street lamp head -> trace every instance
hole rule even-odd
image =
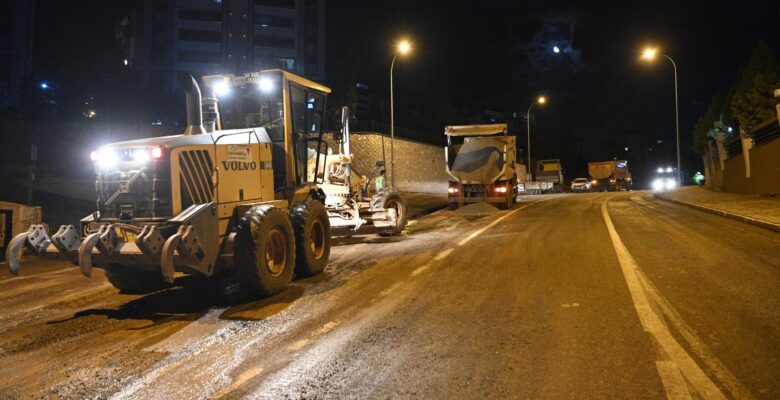
[[[642,54],[642,58],[646,60],[651,61],[655,58],[657,53],[657,49],[655,48],[649,48],[649,47],[644,50]]]
[[[557,54],[558,52],[559,54],[561,50],[560,49],[558,46],[553,46],[553,52]]]
[[[397,50],[401,55],[405,55],[411,51],[411,45],[409,41],[407,40],[403,40],[398,43]]]
[[[537,103],[540,104],[545,104],[546,102],[546,97],[542,96],[541,96],[537,99]]]

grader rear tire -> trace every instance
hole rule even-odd
[[[397,192],[392,192],[386,197],[383,207],[384,209],[392,208],[396,210],[397,222],[396,226],[393,230],[379,233],[380,236],[388,236],[399,235],[403,230],[407,224],[408,215],[407,204],[406,200]]]
[[[127,294],[146,294],[161,290],[169,286],[164,280],[162,275],[158,272],[142,271],[129,269],[120,265],[117,265],[105,270],[105,274],[109,282],[122,293]]]
[[[314,200],[309,200],[297,204],[293,207],[290,217],[295,234],[296,250],[296,261],[295,272],[298,277],[306,277],[318,274],[324,270],[328,262],[331,244],[330,226],[327,211],[321,202]]]
[[[288,217],[281,209],[268,205],[254,207],[249,210],[240,218],[237,228],[234,247],[235,262],[242,289],[254,297],[267,297],[283,291],[290,285],[295,267],[295,241],[292,226]]]

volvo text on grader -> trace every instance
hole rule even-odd
[[[346,224],[337,215],[340,211],[319,186],[328,176],[319,167],[325,163],[328,151],[323,149],[323,122],[329,88],[282,70],[269,70],[241,75],[215,75],[202,78],[210,92],[203,100],[197,82],[191,78],[185,83],[188,126],[183,134],[114,143],[103,146],[91,154],[96,170],[97,207],[95,212],[81,220],[80,226],[64,225],[50,237],[44,225],[36,225],[10,242],[6,256],[11,272],[18,275],[23,247],[40,256],[58,255],[78,266],[84,275],[91,276],[92,267],[103,268],[109,281],[121,291],[139,293],[156,290],[173,281],[176,272],[212,277],[230,269],[236,273],[243,289],[254,296],[268,296],[288,288],[294,274],[304,276],[320,273],[328,263],[331,240],[331,218],[344,228],[362,233],[360,223]],[[393,202],[380,202],[371,209],[384,233],[396,233],[404,228],[398,216],[406,214],[405,203],[387,195]]]

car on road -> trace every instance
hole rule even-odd
[[[586,178],[575,178],[571,183],[571,192],[589,192],[591,188],[591,182]]]

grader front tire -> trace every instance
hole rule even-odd
[[[234,249],[235,263],[240,280],[240,285],[246,292],[255,297],[267,297],[285,290],[291,283],[295,265],[295,241],[292,226],[288,217],[280,208],[267,205],[252,208],[240,218],[237,228]]]
[[[306,277],[318,274],[323,271],[328,262],[331,245],[330,225],[327,211],[321,202],[314,200],[310,200],[294,205],[290,217],[295,232],[296,252],[296,264],[295,271],[298,277]]]

